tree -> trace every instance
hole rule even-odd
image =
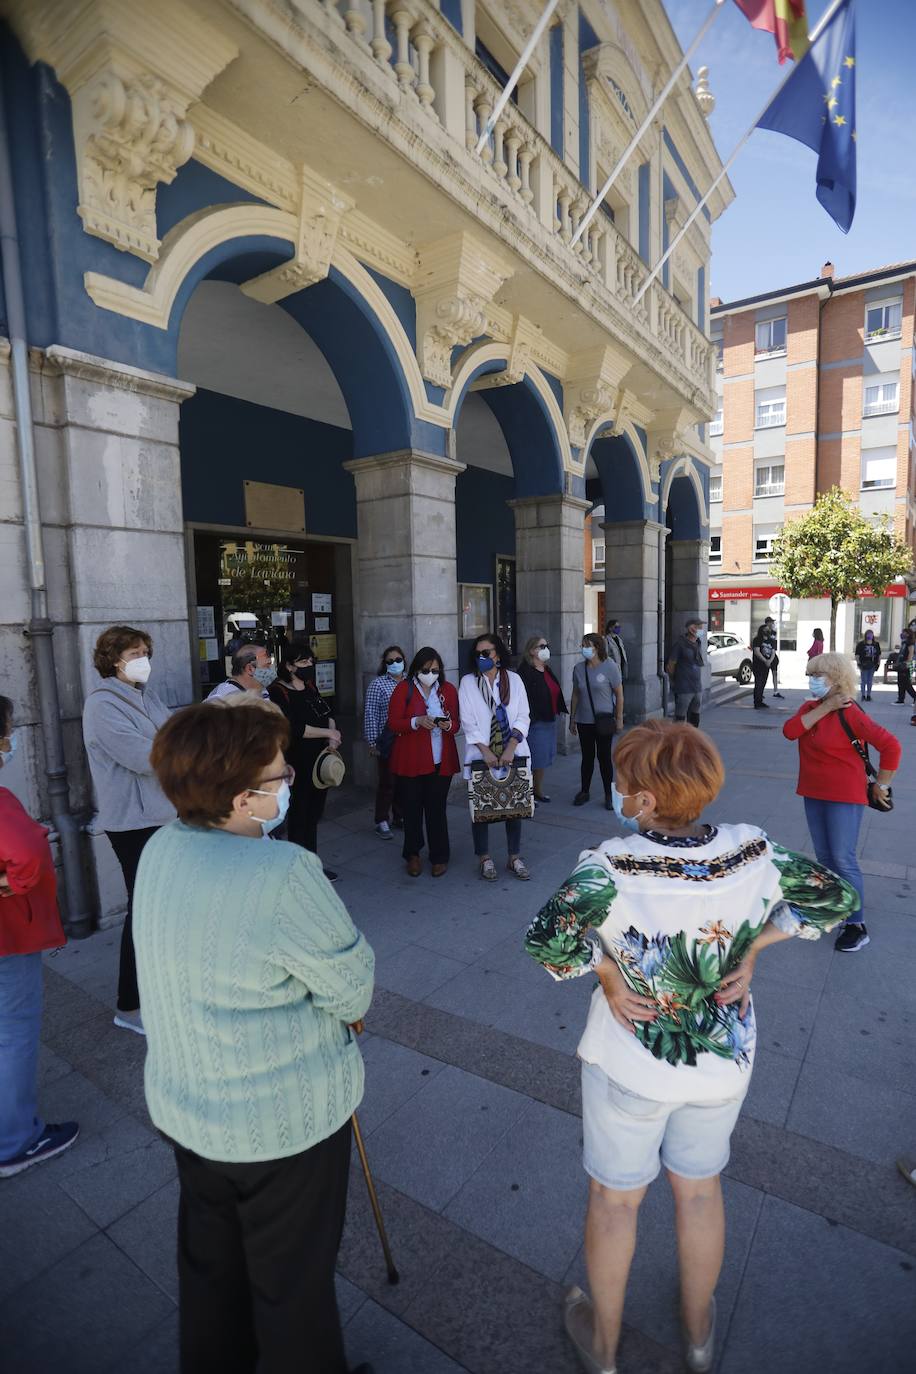
[[[888,517],[866,518],[847,494],[837,486],[818,497],[812,509],[802,517],[787,523],[774,541],[771,570],[788,595],[795,598],[831,598],[829,646],[832,651],[835,647],[837,605],[868,589],[879,597],[888,583],[912,570],[913,560],[910,548],[889,529]]]

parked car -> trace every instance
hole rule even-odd
[[[708,649],[711,672],[713,676],[733,676],[741,685],[749,685],[753,680],[752,652],[749,646],[744,644],[737,636],[728,632],[709,632],[708,637]]]

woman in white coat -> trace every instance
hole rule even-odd
[[[516,757],[527,761],[530,753],[527,738],[530,722],[529,702],[521,677],[502,665],[508,663],[509,655],[499,635],[488,634],[477,637],[471,649],[470,660],[471,671],[461,679],[459,691],[460,715],[466,743],[464,776],[469,778],[471,763],[482,759],[491,767],[508,767]],[[489,822],[473,822],[472,827],[475,854],[479,862],[481,879],[496,881],[497,871],[489,851]],[[505,821],[508,853],[507,867],[519,880],[526,880],[531,876],[520,854],[522,821],[517,819]]]

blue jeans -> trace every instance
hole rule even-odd
[[[853,918],[855,923],[864,922],[864,884],[856,853],[859,834],[865,807],[861,804],[814,799],[806,797],[804,801],[807,823],[818,861],[850,883],[858,892],[863,905]]]
[[[475,856],[481,857],[489,852],[489,822],[472,822],[472,832]],[[522,819],[505,821],[508,855],[516,856],[520,855]]]
[[[37,1077],[42,998],[42,966],[40,953],[0,956],[0,1161],[8,1161],[32,1145],[44,1129],[44,1123],[37,1113]]]
[[[862,696],[871,695],[875,669],[873,668],[860,668],[860,683]]]

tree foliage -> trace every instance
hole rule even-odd
[[[797,598],[831,598],[831,646],[833,641],[837,604],[869,589],[879,597],[888,583],[912,570],[913,558],[909,547],[893,533],[886,515],[876,520],[865,517],[847,494],[837,486],[818,497],[812,509],[799,519],[788,522],[774,541],[771,569],[775,577],[790,596]]]

